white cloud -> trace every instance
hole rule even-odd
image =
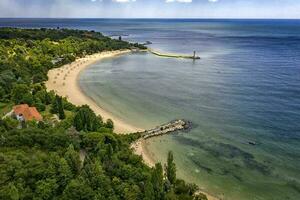
[[[218,0],[217,2],[210,2],[216,0],[187,0],[187,3],[179,3],[179,0],[135,0],[139,3],[134,3],[133,0],[120,0],[124,3],[117,3],[118,0],[96,0],[93,4],[91,0],[47,0],[47,4],[45,0],[26,0],[26,5],[24,0],[0,0],[0,18],[11,18],[16,17],[20,18],[25,17],[38,18],[40,17],[45,18],[49,17],[54,18],[135,18],[152,18],[156,17],[163,18],[261,18],[283,18],[292,19],[290,18],[300,19],[300,0],[276,0],[277,3],[265,3],[263,4],[253,0],[252,2],[239,0],[224,0],[224,5],[222,0]],[[171,3],[164,3],[168,1]],[[100,3],[101,1],[106,3]],[[208,3],[202,3],[206,1]]]
[[[208,0],[209,2],[214,3],[218,2],[220,0]]]
[[[171,3],[175,2],[182,3],[192,3],[193,0],[166,0],[166,3]]]
[[[136,0],[112,0],[113,2],[122,3],[136,2]]]

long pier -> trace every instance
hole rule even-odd
[[[161,57],[176,58],[178,58],[191,59],[196,60],[201,58],[198,56],[196,56],[196,52],[194,50],[194,55],[182,55],[176,54],[166,53],[162,53],[149,48],[148,47],[148,51],[153,54]]]
[[[189,122],[181,119],[179,120],[175,120],[170,122],[166,124],[164,124],[153,129],[147,130],[141,134],[143,139],[148,139],[154,137],[159,136],[176,132],[180,130],[187,130],[191,128],[191,122]]]

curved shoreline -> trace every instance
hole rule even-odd
[[[115,127],[114,133],[123,134],[127,134],[141,131],[145,131],[143,129],[133,126],[125,122],[121,119],[115,116],[104,108],[97,104],[92,98],[88,97],[80,87],[78,81],[80,74],[82,71],[96,62],[100,61],[105,58],[109,58],[132,52],[129,50],[118,50],[116,51],[108,51],[95,54],[87,56],[83,58],[76,59],[73,63],[65,65],[61,67],[49,70],[48,75],[48,79],[45,83],[48,92],[52,90],[57,94],[61,96],[65,97],[72,103],[77,106],[85,105],[89,105],[92,110],[97,114],[101,115],[105,121],[107,119],[112,119],[114,123]],[[152,153],[147,147],[147,140],[141,139],[131,145],[131,148],[134,150],[135,154],[142,156],[145,164],[151,167],[155,166],[156,161],[153,157]],[[203,191],[200,191],[208,196],[208,200],[217,200],[219,199]]]
[[[91,98],[86,95],[79,86],[78,81],[79,76],[82,71],[93,64],[105,58],[113,57],[131,52],[130,50],[119,50],[115,51],[111,51],[103,52],[87,56],[83,58],[76,59],[73,63],[65,65],[59,68],[54,68],[48,72],[48,80],[46,83],[46,87],[48,91],[54,90],[56,94],[65,97],[72,103],[77,106],[85,105],[85,104],[89,105],[92,110],[98,115],[102,116],[104,120],[111,119],[113,120],[115,127],[115,132],[119,134],[126,134],[141,131],[143,131],[143,129],[133,126],[125,122],[100,106]]]

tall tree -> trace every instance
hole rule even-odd
[[[163,169],[161,163],[157,163],[154,168],[152,174],[152,183],[154,192],[154,196],[156,200],[162,200],[164,196],[163,191]]]
[[[81,165],[80,156],[79,158],[79,153],[75,151],[73,145],[70,145],[67,150],[64,157],[65,157],[65,159],[70,167],[74,175],[75,174],[79,174],[80,169]]]
[[[57,172],[58,170],[57,179],[57,184],[58,182],[60,192],[62,192],[62,189],[65,188],[68,183],[73,177],[72,170],[68,164],[68,163],[65,158],[60,158],[58,167]]]
[[[98,117],[95,114],[87,105],[83,105],[85,106],[81,106],[75,115],[73,124],[77,131],[82,131],[80,130],[87,131],[97,131],[101,126],[101,124]]]
[[[58,96],[60,97],[57,97],[58,107],[58,111],[59,119],[65,119],[65,114],[63,104],[62,97]]]
[[[154,195],[154,191],[153,186],[150,180],[147,179],[144,186],[144,199],[142,200],[155,200]]]
[[[61,119],[65,119],[65,115],[64,110],[62,97],[61,97],[57,95],[56,94],[54,101],[52,102],[51,113],[56,114],[58,114],[59,118],[59,119],[63,120]]]
[[[58,97],[56,94],[55,97],[51,105],[51,110],[49,111],[53,114],[57,114],[58,112],[58,100],[57,102]]]
[[[167,178],[171,184],[174,184],[176,180],[176,166],[174,162],[173,153],[170,151],[168,154],[167,163],[166,170],[166,174]]]

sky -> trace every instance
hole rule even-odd
[[[300,19],[300,0],[0,0],[0,17],[8,18],[13,17],[52,18],[270,18],[275,19],[279,18]]]

